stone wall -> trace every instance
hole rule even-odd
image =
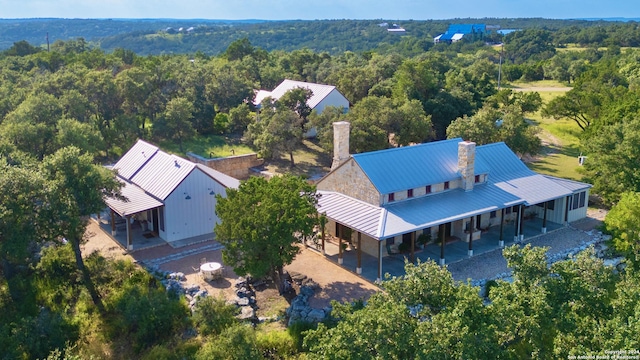
[[[253,153],[249,154],[233,156],[221,158],[205,158],[193,153],[187,153],[187,156],[190,161],[197,163],[202,164],[228,175],[237,179],[247,179],[250,174],[250,168],[260,166],[264,163],[264,159],[258,159],[257,154]]]
[[[317,185],[317,190],[332,191],[344,194],[376,206],[381,206],[381,197],[379,193],[365,174],[351,157],[347,162],[324,177]]]

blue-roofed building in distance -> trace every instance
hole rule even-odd
[[[502,142],[479,146],[459,138],[352,155],[349,151],[349,122],[336,122],[334,126],[334,157],[331,171],[317,183],[319,198],[318,211],[328,219],[326,230],[339,238],[345,238],[345,234],[352,234],[351,242],[358,241],[357,251],[378,259],[377,278],[381,280],[383,260],[397,244],[414,243],[423,234],[431,239],[458,240],[469,244],[469,256],[473,255],[473,244],[492,228],[500,227],[500,246],[504,246],[504,238],[510,236],[515,242],[524,239],[523,230],[525,220],[532,224],[534,219],[540,222],[539,233],[544,233],[551,222],[558,228],[571,222],[586,217],[590,184],[538,174],[531,170]],[[440,264],[445,264],[445,241],[440,241]],[[509,233],[501,231],[506,222],[512,225]],[[362,273],[362,266],[359,259],[355,272]],[[342,264],[342,251],[337,261]]]
[[[435,37],[434,39],[434,43],[444,42],[449,43],[455,42],[459,41],[464,38],[472,38],[472,40],[482,39],[487,32],[487,26],[484,24],[451,24],[446,32]]]

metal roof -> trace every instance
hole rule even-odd
[[[216,181],[223,185],[224,187],[229,188],[238,188],[240,184],[239,180],[218,171],[207,166],[200,164],[196,164],[196,167],[204,172]]]
[[[105,201],[109,207],[121,216],[125,216],[137,213],[159,207],[163,205],[162,203],[150,195],[146,193],[142,189],[131,183],[118,178],[118,181],[122,182],[121,194],[127,199],[125,200],[110,198],[106,198]]]
[[[308,89],[312,91],[312,96],[308,99],[307,103],[310,108],[313,109],[336,88],[335,86],[297,81],[285,79],[282,83],[277,86],[274,90],[270,92],[263,90],[259,90],[257,94],[254,103],[259,104],[265,97],[270,96],[276,100],[283,96],[287,91],[299,88]]]
[[[379,238],[379,225],[383,209],[377,206],[372,205],[339,193],[323,191],[316,191],[320,195],[317,208],[319,213],[324,214],[328,217],[342,224],[374,238]]]
[[[127,151],[117,163],[112,167],[118,171],[118,174],[125,179],[130,180],[134,175],[147,161],[153,157],[159,148],[142,140],[138,140],[129,151]]]
[[[161,200],[165,200],[171,193],[187,176],[195,167],[195,164],[182,158],[159,151],[133,176],[132,181],[146,191]]]
[[[384,228],[380,229],[381,238],[387,238],[413,231],[430,227],[462,219],[516,205],[524,203],[522,199],[489,183],[475,186],[473,191],[466,191],[458,189],[417,198],[411,200],[388,204],[385,206],[387,213],[384,223]]]
[[[457,138],[453,139],[416,145],[351,155],[380,193],[384,194],[436,184],[461,178],[458,169],[458,144],[462,139]],[[482,158],[475,157],[475,174],[483,174],[489,172],[489,168]]]
[[[339,193],[322,191],[318,211],[336,221],[375,238],[383,239],[426,228],[521,204],[533,205],[569,195],[574,191],[589,188],[588,184],[537,174],[531,170],[503,143],[496,143],[476,147],[476,173],[488,173],[487,183],[475,185],[472,191],[456,189],[390,203],[380,206],[371,205]],[[379,191],[386,193],[454,179],[458,177],[457,168],[457,145],[462,139],[453,139],[444,141],[375,152],[352,155]]]
[[[590,184],[580,182],[572,180],[555,177],[547,175],[543,175],[543,176],[556,183],[574,192],[584,190],[591,187],[593,186]]]

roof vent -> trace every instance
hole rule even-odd
[[[179,169],[180,165],[177,160],[174,160],[174,164],[176,168],[177,166]]]

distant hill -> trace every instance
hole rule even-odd
[[[319,52],[340,53],[347,51],[362,52],[397,45],[419,49],[431,45],[433,37],[443,33],[451,23],[483,23],[509,29],[541,28],[555,30],[571,26],[587,27],[610,24],[610,21],[577,19],[573,20],[544,19],[540,18],[512,19],[495,18],[434,20],[421,21],[409,20],[308,20],[272,21],[261,20],[153,19],[0,19],[0,50],[8,48],[18,41],[25,40],[36,46],[46,46],[47,32],[50,43],[82,37],[92,45],[97,46],[108,52],[121,48],[132,50],[140,55],[201,52],[210,55],[216,55],[224,51],[232,41],[246,37],[256,46],[268,50],[292,50],[306,48]],[[395,23],[407,30],[402,34],[395,34],[386,30]]]

